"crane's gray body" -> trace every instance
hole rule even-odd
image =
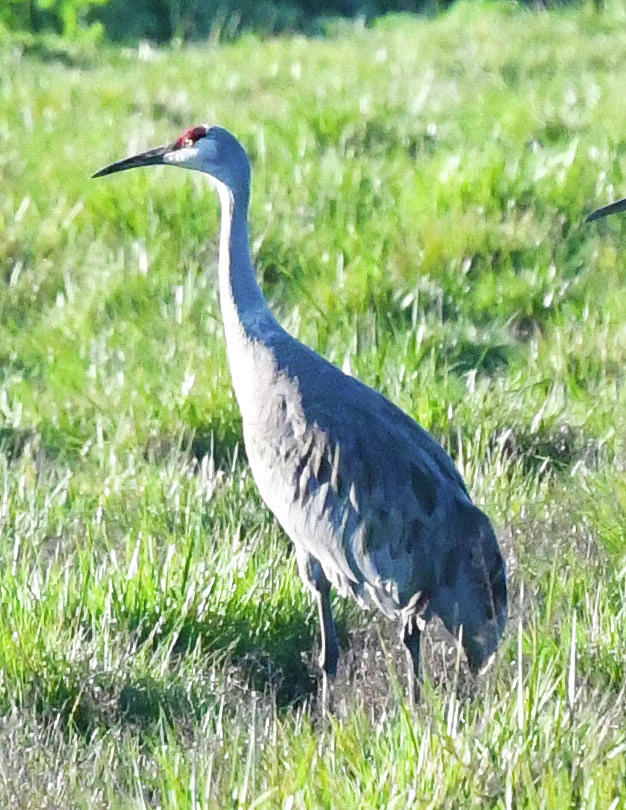
[[[252,472],[261,495],[295,545],[319,562],[326,577],[342,596],[350,593],[360,604],[375,605],[391,618],[405,610],[419,593],[430,593],[443,582],[449,555],[455,548],[454,527],[461,512],[473,509],[459,474],[448,456],[425,431],[380,394],[344,373],[280,330],[269,344],[255,349],[255,392],[241,401],[245,444]]]
[[[390,618],[401,617],[405,641],[417,674],[422,623],[436,613],[454,635],[462,629],[462,641],[471,667],[478,670],[495,649],[506,622],[506,570],[489,520],[471,501],[463,481],[450,457],[424,429],[379,393],[347,375],[287,333],[273,317],[258,286],[250,258],[247,222],[250,170],[246,152],[228,131],[216,127],[191,129],[174,144],[111,165],[98,174],[164,161],[208,173],[219,194],[222,212],[219,259],[220,300],[231,376],[242,416],[244,441],[252,473],[261,495],[294,544],[301,574],[318,599],[322,629],[322,667],[326,675],[335,673],[338,650],[329,597],[329,582],[342,594],[351,594],[360,604],[376,606]]]

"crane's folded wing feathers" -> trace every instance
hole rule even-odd
[[[269,425],[267,433],[256,426],[251,443],[252,453],[278,452],[269,465],[267,457],[262,468],[273,470],[273,481],[259,484],[262,495],[294,542],[302,546],[319,559],[328,577],[342,591],[351,590],[357,598],[369,599],[390,615],[404,607],[415,593],[432,587],[442,578],[453,539],[446,527],[455,511],[471,503],[464,482],[449,456],[425,430],[381,395],[303,347],[304,351],[281,360],[280,347],[276,353],[278,361],[274,403],[264,419]],[[272,450],[262,437],[271,434],[274,438]],[[281,431],[277,442],[275,427],[280,421]],[[315,385],[310,384],[310,376],[315,375]]]

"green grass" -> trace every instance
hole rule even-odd
[[[366,31],[346,26],[331,40],[241,38],[235,45],[158,50],[68,47],[58,40],[4,39],[0,44],[0,718],[0,806],[79,808],[369,807],[618,808],[626,801],[625,663],[626,659],[626,217],[582,225],[584,213],[626,192],[626,111],[620,74],[626,55],[624,3],[535,14],[513,6],[465,2],[437,20],[390,17]],[[260,502],[245,463],[238,412],[230,387],[216,293],[217,201],[202,177],[161,169],[91,181],[88,175],[111,160],[172,139],[185,127],[208,119],[235,131],[253,156],[252,247],[265,292],[282,321],[304,341],[388,395],[449,447],[479,504],[493,517],[509,565],[510,620],[495,666],[475,683],[437,626],[427,634],[424,700],[413,716],[403,701],[404,661],[393,627],[347,602],[337,602],[343,657],[336,690],[337,716],[324,720],[318,707],[315,657],[318,634],[315,612],[301,586],[288,542]]]

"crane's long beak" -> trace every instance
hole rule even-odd
[[[164,155],[172,149],[172,145],[152,149],[145,152],[113,163],[101,169],[93,174],[92,179],[113,173],[137,167],[153,165],[160,165],[164,163]]]
[[[597,209],[591,213],[585,218],[585,222],[589,222],[616,212],[625,211],[626,209],[626,198],[624,198]]]

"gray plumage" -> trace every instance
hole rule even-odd
[[[460,636],[471,668],[478,671],[495,650],[506,622],[507,600],[505,568],[489,519],[473,504],[452,459],[424,429],[379,393],[341,371],[287,333],[273,317],[258,286],[249,255],[247,221],[250,169],[246,151],[230,133],[220,127],[197,127],[184,133],[175,143],[108,166],[96,176],[142,165],[165,163],[206,172],[217,189],[222,209],[219,262],[220,299],[231,377],[242,415],[244,441],[252,473],[260,494],[294,544],[300,573],[318,601],[322,633],[321,664],[325,679],[335,674],[339,652],[329,596],[331,584],[342,595],[351,594],[361,605],[376,605],[387,617],[400,619],[410,662],[410,684],[419,672],[420,631],[431,616],[438,615],[451,633]]]

